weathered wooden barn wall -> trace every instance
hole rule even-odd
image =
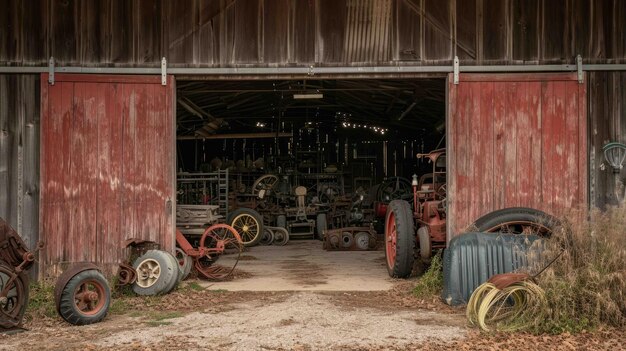
[[[18,232],[29,247],[33,248],[38,240],[39,204],[39,98],[39,75],[0,75],[0,216],[8,221]]]
[[[171,65],[186,66],[278,65],[283,66],[307,64],[325,65],[344,64],[449,64],[456,54],[465,64],[573,62],[575,56],[581,53],[586,63],[625,62],[626,55],[626,1],[618,0],[296,0],[215,0],[211,1],[115,0],[80,1],[76,0],[0,0],[0,64],[33,65],[45,64],[50,56],[55,56],[59,65],[109,66],[157,65],[161,57],[166,57]]]
[[[174,247],[175,155],[174,101],[175,81],[170,75],[166,86],[161,85],[161,78],[152,76],[113,76],[56,74],[54,86],[48,84],[46,74],[41,79],[41,107],[42,111],[41,136],[41,237],[47,243],[40,256],[40,277],[57,277],[69,263],[86,261],[98,263],[108,275],[114,273],[119,263],[127,259],[126,241],[132,239],[153,241],[160,245],[161,249],[173,252]]]
[[[602,147],[609,142],[617,142],[626,143],[626,72],[593,72],[588,74],[589,81],[588,85],[589,103],[589,128],[590,139],[589,143],[590,161],[590,194],[592,204],[601,207],[618,204],[619,198],[624,199],[624,189],[623,184],[626,184],[626,168],[621,170],[618,178],[622,185],[616,184],[616,179],[611,168],[604,158]]]

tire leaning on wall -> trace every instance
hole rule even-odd
[[[150,250],[136,259],[133,264],[133,268],[137,271],[137,280],[133,285],[133,291],[137,294],[147,296],[165,294],[172,290],[177,283],[179,274],[178,261],[170,254],[164,251],[156,250]]]
[[[55,302],[57,311],[62,318],[69,323],[76,325],[85,325],[99,322],[105,318],[108,312],[111,302],[111,294],[108,282],[97,266],[91,263],[81,263],[73,266],[66,270],[57,280],[55,287]]]

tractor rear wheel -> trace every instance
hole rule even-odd
[[[389,203],[386,217],[385,226],[385,253],[387,265],[387,269],[390,276],[396,278],[404,278],[409,276],[413,267],[414,257],[414,251],[416,243],[416,238],[412,211],[408,202],[403,200],[394,200]]]

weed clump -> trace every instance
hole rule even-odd
[[[54,286],[44,282],[36,282],[30,284],[29,298],[26,317],[27,320],[31,320],[44,317],[53,318],[57,315],[54,299]]]
[[[421,276],[412,292],[417,298],[425,298],[440,293],[443,288],[443,277],[442,252],[441,250],[432,257],[430,265],[427,271]]]
[[[622,327],[626,326],[626,260],[626,207],[614,207],[603,212],[594,211],[588,215],[582,212],[572,213],[564,218],[562,228],[555,230],[546,244],[543,255],[547,260],[560,254],[559,258],[537,277],[538,284],[544,289],[547,302],[546,318],[535,321],[533,329],[537,332],[559,333],[566,332],[580,332],[601,326]]]

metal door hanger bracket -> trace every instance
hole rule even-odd
[[[456,85],[460,84],[459,83],[459,71],[460,71],[458,55],[454,57],[453,66],[453,83]]]
[[[581,85],[583,83],[584,79],[583,68],[583,64],[581,55],[577,55],[576,59],[577,69],[577,75],[578,81]]]
[[[55,81],[54,70],[55,72],[55,62],[54,57],[50,57],[48,64],[48,69],[49,73],[48,82],[50,85],[54,85]]]
[[[165,57],[163,57],[161,61],[161,84],[164,86],[168,85],[167,84],[167,61]]]

